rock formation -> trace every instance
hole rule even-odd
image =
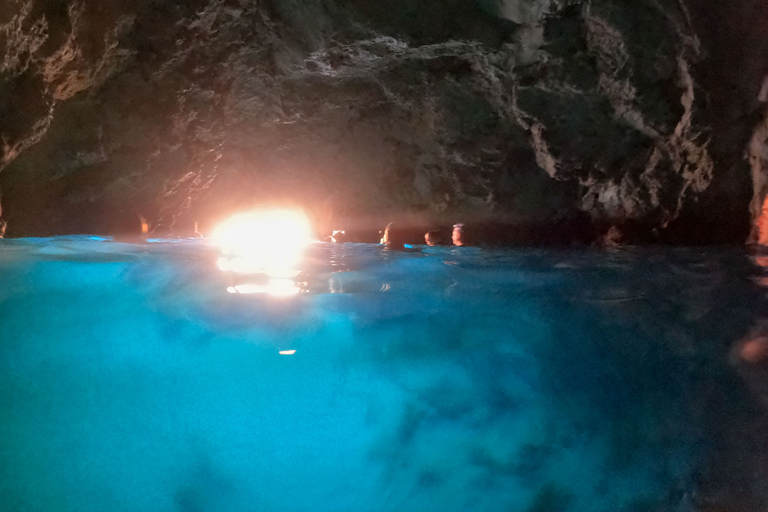
[[[233,210],[267,202],[289,202],[305,207],[324,228],[328,220],[379,229],[398,215],[451,225],[457,219],[510,226],[511,238],[590,240],[602,238],[613,226],[627,242],[742,242],[756,223],[766,192],[765,122],[759,103],[768,56],[759,35],[768,15],[757,0],[727,6],[710,0],[591,0],[478,0],[474,2],[398,0],[381,5],[361,0],[286,1],[200,0],[171,5],[149,0],[120,3],[32,0],[11,2],[0,19],[2,106],[3,160],[0,187],[10,236],[77,232],[116,232],[142,214],[157,234],[191,234],[195,220],[203,229]]]
[[[80,2],[69,3],[60,1],[38,2],[31,0],[9,0],[0,7],[0,173],[13,162],[19,154],[38,143],[49,129],[57,103],[93,86],[103,83],[120,64],[126,52],[118,47],[117,39],[121,31],[129,22],[129,18],[108,13],[97,5],[87,6]],[[4,235],[5,225],[0,208],[0,236]],[[106,30],[98,26],[107,19]]]

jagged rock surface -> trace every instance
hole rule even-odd
[[[119,67],[127,52],[116,44],[119,34],[130,22],[129,15],[81,2],[9,0],[0,6],[0,173],[23,152],[39,142],[49,129],[57,103],[91,87],[101,84]],[[6,227],[0,208],[0,237]]]
[[[293,202],[308,208],[321,225],[352,220],[380,228],[384,220],[406,215],[437,224],[459,219],[534,226],[545,238],[555,225],[572,230],[563,236],[586,241],[615,225],[638,241],[737,241],[747,236],[751,177],[743,154],[757,118],[719,140],[717,108],[725,104],[714,72],[703,73],[711,60],[727,60],[727,51],[707,42],[713,31],[709,2],[515,0],[478,2],[397,0],[386,5],[359,0],[312,2],[197,0],[178,5],[142,0],[109,12],[86,0],[63,12],[59,3],[41,0],[30,4],[14,3],[0,36],[6,56],[41,53],[49,59],[27,59],[26,75],[3,68],[4,83],[41,82],[38,103],[7,106],[28,123],[6,123],[0,129],[12,158],[27,149],[0,174],[9,233],[17,235],[71,232],[117,232],[141,213],[157,233],[187,234],[195,220],[212,222],[232,210],[266,202]],[[105,28],[95,48],[81,49],[79,24],[90,15]],[[58,40],[34,27],[49,22],[54,4],[61,19]],[[76,55],[65,63],[59,54]]]

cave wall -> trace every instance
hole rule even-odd
[[[293,203],[307,208],[323,229],[356,222],[374,228],[390,218],[406,217],[437,224],[461,220],[533,227],[545,235],[563,226],[574,240],[597,238],[614,225],[629,242],[742,242],[759,211],[766,192],[760,126],[767,124],[759,97],[766,70],[761,21],[768,18],[757,0],[730,6],[707,0],[665,1],[401,0],[385,3],[350,0],[304,1],[200,0],[172,3],[148,0],[123,3],[30,1],[9,3],[0,21],[0,55],[15,66],[0,69],[1,133],[5,142],[0,187],[9,236],[82,232],[112,233],[131,228],[140,213],[157,234],[188,234],[197,220],[205,227],[231,211],[267,202]]]
[[[38,2],[31,0],[7,0],[0,5],[0,174],[4,171],[18,156],[41,141],[50,127],[57,104],[83,91],[104,83],[111,74],[119,68],[127,52],[117,44],[118,37],[130,23],[130,14],[108,4],[71,3],[61,0]],[[4,233],[6,224],[0,207],[0,237]]]

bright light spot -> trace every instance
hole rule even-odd
[[[287,210],[267,210],[247,212],[235,215],[214,229],[213,238],[223,249],[228,249],[234,253],[242,254],[263,253],[267,244],[284,248],[303,248],[310,240],[311,229],[306,216],[299,212]]]
[[[267,286],[268,289],[267,294],[282,296],[293,295],[299,293],[300,289],[296,282],[291,279],[270,279],[270,280]]]
[[[285,355],[291,355],[295,354],[296,350],[283,350],[278,352],[280,353],[278,354]]]
[[[267,262],[262,258],[245,256],[237,256],[225,257],[223,256],[218,258],[217,265],[221,271],[227,272],[229,271],[239,274],[267,274],[270,276],[278,278],[291,278],[299,275],[300,271],[293,268],[289,265],[278,265],[273,263]]]
[[[212,238],[221,248],[224,256],[217,262],[220,270],[246,274],[263,273],[276,277],[291,277],[296,275],[296,268],[301,259],[305,248],[311,240],[311,229],[308,219],[302,213],[288,210],[272,210],[247,212],[235,215],[220,225],[214,230]]]
[[[234,294],[267,294],[275,296],[288,296],[298,294],[301,290],[295,281],[288,279],[270,279],[267,284],[241,284],[228,287],[227,292]]]

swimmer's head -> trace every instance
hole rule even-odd
[[[343,230],[334,230],[331,236],[330,237],[330,241],[333,243],[342,243],[346,241],[347,240],[347,236],[345,231]]]
[[[459,246],[464,245],[463,235],[464,223],[458,223],[453,226],[452,237],[452,241],[454,245]]]
[[[404,234],[398,226],[394,223],[389,223],[386,227],[383,235],[381,239],[381,244],[386,246],[388,249],[399,250],[404,249],[405,242],[405,238]]]
[[[442,241],[440,235],[439,231],[435,230],[430,230],[425,235],[425,243],[430,246],[438,245]]]

